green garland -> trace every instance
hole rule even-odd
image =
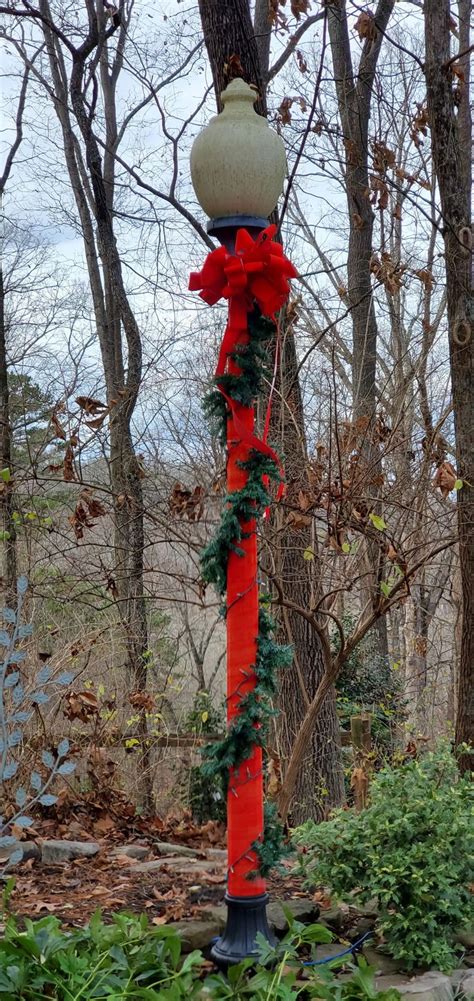
[[[220,776],[226,790],[229,778],[229,770],[237,768],[248,759],[254,747],[265,747],[270,719],[277,714],[271,702],[276,693],[279,670],[290,665],[292,657],[292,647],[278,645],[273,639],[274,623],[267,611],[261,606],[259,613],[259,630],[255,665],[256,687],[240,698],[238,715],[231,721],[224,739],[204,747],[203,773],[208,777]],[[220,595],[225,595],[228,559],[231,551],[243,556],[239,543],[245,536],[241,524],[261,517],[272,500],[262,478],[279,481],[279,470],[273,459],[253,449],[242,467],[248,472],[247,482],[242,489],[226,495],[220,525],[216,534],[202,554],[201,563],[203,579],[215,586]],[[228,396],[247,406],[253,405],[255,399],[262,390],[264,378],[267,374],[265,345],[274,334],[274,325],[256,312],[249,316],[249,341],[231,356],[240,368],[241,374],[220,376],[218,381]],[[265,806],[263,838],[252,845],[260,866],[249,877],[266,876],[288,851],[283,842],[283,828],[278,819],[275,805],[267,802]],[[226,440],[226,427],[229,411],[224,397],[215,384],[204,400],[203,408],[214,432],[223,444]]]

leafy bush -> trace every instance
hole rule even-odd
[[[196,997],[200,986],[193,974],[194,966],[201,966],[201,953],[193,952],[181,960],[180,938],[170,926],[150,927],[146,916],[115,915],[112,925],[105,925],[97,913],[84,928],[69,932],[62,930],[58,920],[51,915],[33,923],[26,919],[23,932],[13,916],[8,918],[3,939],[0,943],[0,999],[6,1001],[37,1001],[41,998],[53,997],[58,1001],[76,1001],[138,999],[169,1001]]]
[[[329,969],[309,966],[305,982],[298,980],[302,964],[299,954],[301,949],[311,950],[317,942],[327,942],[331,936],[321,925],[302,926],[289,915],[290,927],[284,939],[273,950],[262,938],[260,962],[250,959],[229,970],[228,975],[208,973],[202,955],[198,950],[182,957],[180,938],[172,926],[151,927],[146,916],[115,915],[112,924],[106,926],[97,913],[83,929],[64,931],[56,918],[49,916],[36,922],[26,921],[23,931],[12,916],[7,919],[4,938],[0,943],[0,1001],[38,1001],[42,998],[53,998],[58,1001],[177,1001],[196,998],[220,1001],[251,1001],[292,1001],[298,997],[328,1001],[395,1001],[400,997],[395,990],[377,994],[374,985],[373,970],[362,962],[351,978],[339,983]]]
[[[372,719],[371,727],[373,743],[380,756],[384,756],[393,749],[393,737],[395,726],[405,719],[405,706],[402,694],[401,680],[386,658],[378,652],[378,636],[374,629],[360,642],[347,659],[336,681],[337,708],[342,727],[350,730],[350,718],[364,711],[370,712]],[[353,618],[347,614],[343,620],[344,632],[351,633],[353,626]],[[332,648],[335,653],[338,648],[338,634],[334,634],[332,641]]]
[[[226,796],[221,777],[217,774],[211,781],[203,771],[202,764],[185,767],[183,781],[185,788],[185,799],[194,819],[201,823],[211,820],[225,822],[226,816]],[[225,730],[225,715],[222,708],[216,708],[212,703],[210,694],[205,691],[198,691],[194,699],[193,705],[185,720],[185,730],[194,733],[198,736],[209,734],[215,735]]]
[[[317,825],[309,821],[294,833],[296,843],[306,848],[300,862],[311,884],[329,885],[337,895],[364,903],[376,897],[380,910],[380,929],[393,956],[403,960],[406,969],[427,965],[448,971],[455,963],[453,933],[472,919],[472,899],[469,889],[473,869],[474,829],[472,822],[472,786],[468,778],[460,779],[454,758],[446,744],[416,760],[411,759],[398,768],[386,767],[376,777],[371,788],[371,805],[357,816],[352,810],[336,812],[331,820]]]

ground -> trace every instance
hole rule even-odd
[[[117,910],[144,911],[154,923],[170,922],[200,915],[204,909],[222,904],[224,899],[226,874],[225,834],[223,826],[214,822],[198,827],[185,816],[167,821],[133,819],[119,828],[103,818],[91,823],[90,818],[68,818],[68,822],[42,821],[28,835],[28,849],[44,857],[28,858],[15,869],[15,888],[9,905],[18,916],[36,918],[47,913],[56,914],[66,925],[82,925],[97,908],[107,917]],[[294,874],[294,864],[286,863],[286,873],[276,875],[269,880],[268,888],[272,898],[286,899],[307,896],[300,878]],[[61,848],[47,850],[51,843],[58,842],[100,846],[92,857],[78,857],[62,861],[48,861],[51,855],[61,854]]]

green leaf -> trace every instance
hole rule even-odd
[[[345,553],[350,553],[351,551],[351,547],[350,543],[346,541],[342,543],[342,551]]]
[[[379,531],[386,530],[387,526],[383,518],[372,511],[369,515],[370,519],[375,528]]]
[[[303,559],[307,561],[311,561],[314,560],[315,556],[313,548],[309,546],[304,550],[303,555]]]
[[[11,473],[10,469],[7,467],[0,470],[0,477],[5,483],[9,483],[11,479]]]
[[[456,479],[454,486],[454,490],[458,491],[462,489],[464,484],[463,480],[461,479]]]

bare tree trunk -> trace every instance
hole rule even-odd
[[[80,219],[103,366],[110,417],[110,480],[114,501],[114,579],[118,610],[125,634],[127,678],[129,687],[142,692],[146,687],[147,617],[143,586],[144,558],[144,507],[140,465],[135,454],[131,430],[131,422],[139,391],[142,374],[142,348],[139,328],[129,302],[123,279],[121,262],[113,224],[114,172],[113,146],[117,136],[115,117],[115,89],[123,58],[126,26],[122,21],[115,56],[110,62],[110,74],[104,55],[112,28],[107,29],[104,8],[99,4],[98,10],[89,5],[89,31],[80,47],[74,51],[69,79],[60,40],[49,27],[43,26],[54,89],[54,104],[62,129],[65,159]],[[93,128],[94,116],[87,101],[85,75],[90,68],[88,59],[100,66],[107,125],[108,151],[103,160]],[[142,709],[138,726],[141,739],[138,787],[142,806],[148,811],[153,810],[152,766],[146,715]],[[40,9],[48,24],[54,24],[48,0],[40,0]],[[74,118],[80,131],[85,157],[74,129]]]
[[[458,475],[464,482],[457,494],[458,531],[463,611],[458,703],[456,722],[456,742],[474,745],[474,701],[473,686],[474,640],[474,439],[472,432],[472,399],[474,356],[472,273],[472,234],[470,214],[469,118],[468,111],[462,113],[460,119],[456,101],[457,82],[451,72],[450,0],[425,0],[425,70],[429,121],[431,132],[434,165],[439,188],[443,218],[451,374],[455,424]],[[462,755],[461,766],[466,772],[474,767],[473,752]],[[466,62],[467,79],[461,80],[461,94],[465,87],[464,102],[468,101],[469,68]],[[463,12],[466,17],[466,7],[463,3]]]
[[[218,105],[220,90],[228,84],[229,77],[225,67],[233,55],[238,57],[244,79],[257,87],[261,97],[256,110],[266,116],[265,80],[269,65],[261,66],[248,0],[198,0],[205,42],[211,66]],[[338,734],[339,730],[334,690],[332,686],[325,697],[320,713],[312,722],[307,748],[309,752],[298,772],[293,820],[302,820],[310,816],[322,818],[327,805],[339,805],[345,797]],[[312,700],[324,674],[324,663],[320,640],[317,634],[298,613],[288,612],[286,619],[288,639],[294,646],[294,665],[283,675],[281,692],[282,726],[280,737],[282,745],[283,764],[288,760],[308,704]],[[284,339],[280,369],[281,381],[278,388],[283,404],[274,422],[281,436],[289,480],[292,474],[287,463],[297,463],[298,477],[305,476],[306,448],[302,403],[297,374],[296,349],[292,333],[288,332]],[[302,557],[309,540],[285,527],[279,554],[278,574],[284,592],[303,608],[310,608],[315,584]],[[269,37],[265,32],[265,44],[261,43],[261,52],[268,61],[269,51]],[[258,4],[260,29],[263,24],[262,5]],[[291,400],[287,398],[287,387],[291,387]]]
[[[3,474],[0,479],[0,495],[1,527],[3,547],[3,575],[2,586],[5,596],[5,601],[8,606],[14,608],[16,599],[17,559],[16,542],[16,529],[13,514],[14,507],[13,492],[12,439],[10,416],[8,375],[6,344],[5,296],[3,272],[0,264],[0,443],[0,469]]]
[[[356,76],[353,66],[345,0],[337,4],[328,4],[328,24],[339,112],[344,136],[346,171],[345,178],[349,225],[349,240],[347,264],[348,297],[351,313],[353,346],[352,357],[353,418],[367,438],[361,450],[360,465],[367,469],[368,492],[375,507],[378,495],[377,486],[370,488],[370,481],[380,473],[380,454],[371,432],[376,412],[377,324],[372,293],[371,262],[373,251],[373,235],[374,215],[370,201],[368,132],[375,72],[385,30],[396,0],[380,0],[373,18],[373,32],[365,41]],[[369,600],[374,608],[379,599],[380,548],[368,542],[366,553],[367,567],[363,601]],[[378,619],[376,627],[379,640],[379,654],[388,658],[387,622],[384,617]]]

